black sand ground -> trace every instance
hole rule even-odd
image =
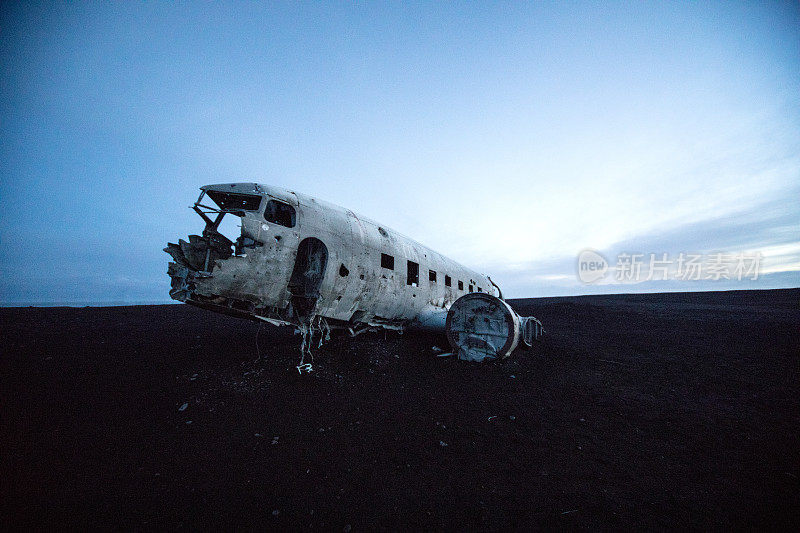
[[[433,356],[423,343],[405,335],[334,341],[318,352],[314,374],[297,375],[297,338],[284,330],[263,326],[258,339],[264,360],[255,363],[257,325],[185,306],[94,308],[21,308],[0,310],[3,339],[0,372],[0,526],[21,528],[228,529],[308,529],[341,530],[564,528],[682,529],[775,528],[797,531],[800,520],[800,290],[517,300],[514,306],[543,320],[549,337],[531,353],[519,352],[503,363],[476,365]]]

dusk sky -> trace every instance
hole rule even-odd
[[[3,2],[0,6],[0,60],[2,76],[0,167],[0,303],[168,302],[167,243],[202,231],[202,222],[189,208],[203,184],[250,181],[285,187],[338,204],[387,225],[474,269],[490,274],[511,298],[590,293],[800,287],[800,2],[276,3]],[[612,276],[598,284],[584,285],[576,275],[578,254],[592,248],[613,264],[620,254],[761,254],[759,279],[617,282]]]

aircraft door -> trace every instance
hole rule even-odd
[[[328,259],[328,250],[324,243],[318,239],[310,237],[301,241],[298,247],[296,259],[288,287],[291,295],[291,302],[295,311],[302,322],[308,322],[313,315],[320,292]]]

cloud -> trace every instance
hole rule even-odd
[[[651,232],[620,241],[598,250],[613,266],[619,254],[644,253],[642,272],[646,274],[649,254],[656,254],[657,259],[666,253],[673,262],[680,253],[711,254],[717,253],[734,254],[761,254],[760,275],[758,280],[703,280],[691,281],[657,280],[633,284],[617,282],[612,274],[608,275],[604,283],[596,285],[584,285],[577,279],[577,254],[549,257],[527,263],[504,265],[498,262],[490,266],[497,282],[513,297],[527,297],[539,295],[591,294],[617,292],[645,292],[793,287],[800,286],[800,215],[793,205],[782,199],[774,199],[734,213]],[[800,190],[792,190],[793,194],[800,196]]]

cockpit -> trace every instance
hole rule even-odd
[[[221,260],[231,256],[224,249],[232,250],[233,255],[240,255],[251,249],[263,245],[237,228],[243,228],[242,219],[249,218],[291,228],[295,227],[297,219],[296,209],[290,204],[258,194],[252,194],[213,189],[214,186],[202,187],[201,193],[193,208],[205,221],[206,225],[202,236],[209,240],[210,247],[217,251]],[[208,205],[207,196],[216,206]],[[230,215],[240,218],[232,220],[225,215]]]

